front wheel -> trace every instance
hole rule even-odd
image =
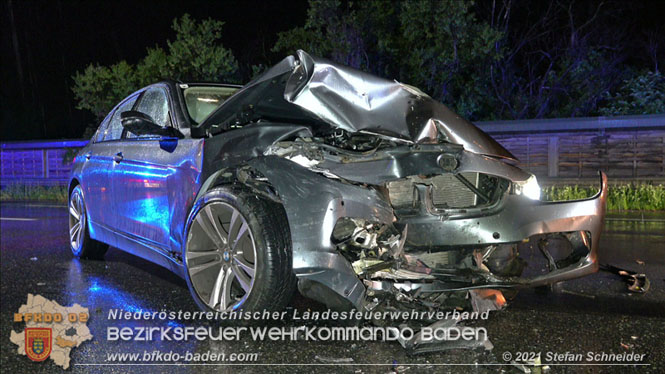
[[[220,311],[241,309],[249,311],[279,310],[286,306],[295,291],[295,278],[292,271],[292,259],[290,233],[285,213],[281,204],[257,195],[244,188],[228,186],[216,188],[206,193],[195,205],[190,215],[184,256],[187,284],[196,302],[202,309]]]
[[[91,238],[89,234],[86,206],[81,186],[77,185],[71,192],[69,200],[69,227],[70,249],[75,256],[83,258],[98,259],[102,259],[108,248],[108,245]]]

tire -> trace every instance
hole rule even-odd
[[[108,245],[104,243],[95,240],[90,237],[88,224],[87,211],[83,193],[80,185],[77,185],[70,194],[69,201],[69,238],[70,248],[73,254],[77,257],[91,259],[102,259],[108,249]]]
[[[196,202],[188,218],[186,242],[183,252],[186,280],[192,296],[201,309],[207,311],[243,310],[248,311],[277,311],[283,309],[293,296],[296,283],[292,268],[291,238],[286,215],[282,205],[256,194],[245,188],[236,186],[223,186],[211,190]]]

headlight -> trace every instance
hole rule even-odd
[[[523,195],[533,200],[539,200],[540,198],[541,190],[536,178],[535,175],[531,175],[525,182],[519,183],[515,183],[515,194],[519,195]]]

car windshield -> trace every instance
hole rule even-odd
[[[198,86],[191,86],[183,90],[188,112],[192,120],[196,123],[200,123],[211,113],[233,94],[239,90],[239,88],[233,87]]]

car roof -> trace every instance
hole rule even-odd
[[[172,84],[180,87],[181,88],[187,88],[185,86],[201,86],[222,87],[239,88],[243,87],[243,85],[228,83],[213,82],[197,81],[187,82],[166,80],[161,82],[162,83]]]

